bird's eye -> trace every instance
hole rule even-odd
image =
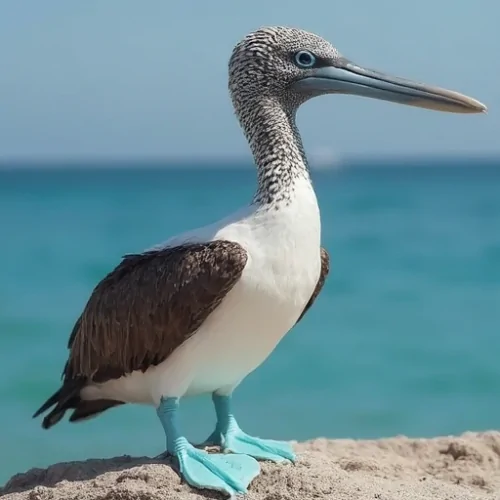
[[[309,68],[313,67],[316,61],[316,58],[311,52],[303,50],[298,52],[294,55],[294,60],[297,66],[301,68]]]

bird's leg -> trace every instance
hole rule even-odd
[[[162,398],[160,404],[157,409],[157,413],[166,434],[167,446],[167,452],[175,456],[178,461],[181,475],[192,487],[218,490],[233,495],[237,493],[246,493],[248,484],[261,472],[258,462],[250,456],[241,455],[210,454],[205,451],[193,447],[179,431],[177,418],[179,403],[179,398]]]
[[[219,395],[214,392],[212,396],[217,418],[217,423],[214,431],[204,444],[210,444],[219,445],[224,452],[229,452],[248,455],[258,459],[280,462],[287,460],[294,462],[296,457],[292,447],[289,443],[271,440],[267,440],[256,437],[249,436],[240,429],[236,420],[231,411],[231,395]]]

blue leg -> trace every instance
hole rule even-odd
[[[217,421],[216,428],[205,444],[213,444],[220,445],[224,451],[247,455],[255,458],[277,462],[288,460],[295,462],[296,457],[292,447],[289,443],[271,440],[267,440],[250,436],[242,431],[239,427],[236,420],[231,412],[230,402],[231,404],[231,396],[221,396],[214,393],[213,400],[217,417]]]
[[[178,459],[181,476],[192,486],[197,488],[218,490],[233,495],[246,492],[248,484],[260,473],[259,463],[251,457],[243,455],[210,454],[194,447],[178,432],[177,417],[177,412],[179,405],[179,398],[164,398],[156,410],[165,431],[167,442],[167,452],[171,453]]]

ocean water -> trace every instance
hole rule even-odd
[[[404,161],[404,165],[362,164],[336,170],[312,171],[322,212],[323,242],[331,254],[331,274],[320,297],[301,323],[284,339],[270,358],[243,382],[235,394],[236,415],[245,431],[266,437],[301,440],[318,436],[362,438],[394,435],[429,436],[500,427],[500,163],[429,159],[425,163]],[[234,169],[197,168],[193,166],[164,169],[139,166],[125,169],[0,170],[0,484],[16,472],[58,461],[129,454],[154,456],[164,450],[163,432],[152,408],[128,406],[111,410],[101,417],[78,425],[63,422],[47,432],[30,415],[57,387],[67,352],[65,342],[94,285],[118,262],[122,254],[142,250],[178,232],[214,221],[249,200],[256,184],[251,166]],[[212,429],[214,417],[209,397],[184,401],[182,409],[183,426],[189,438],[201,441]]]

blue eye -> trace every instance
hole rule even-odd
[[[313,67],[316,61],[316,58],[311,52],[304,50],[297,52],[294,57],[294,60],[297,66],[301,68],[309,68]]]

